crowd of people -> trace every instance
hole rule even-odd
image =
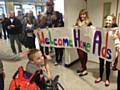
[[[35,38],[36,36],[34,32],[35,32],[36,28],[44,29],[42,28],[62,27],[64,26],[63,15],[58,11],[54,11],[54,4],[52,0],[48,0],[48,1],[46,4],[47,9],[45,13],[39,13],[36,18],[35,15],[34,17],[32,10],[28,11],[28,13],[24,14],[20,11],[18,11],[18,15],[16,17],[14,11],[11,11],[7,13],[7,18],[4,13],[1,15],[0,20],[1,30],[3,30],[3,34],[2,36],[2,31],[0,31],[0,37],[1,39],[4,38],[4,40],[9,39],[10,43],[11,49],[13,53],[9,54],[5,53],[1,51],[0,52],[0,86],[0,90],[4,90],[4,72],[3,65],[1,61],[2,60],[12,60],[10,61],[17,60],[15,61],[20,60],[28,54],[29,61],[26,67],[26,70],[30,73],[34,73],[34,71],[31,72],[31,70],[36,69],[34,70],[41,69],[46,72],[46,76],[48,73],[48,80],[52,79],[51,78],[51,75],[49,70],[49,66],[46,59],[50,59],[51,58],[49,54],[49,48],[47,47],[46,46],[44,51],[44,47],[40,45],[40,50],[37,50],[36,47],[35,42]],[[63,48],[55,48],[55,53],[57,57],[56,58],[55,65],[61,64],[62,60],[63,52]],[[26,49],[28,50],[24,52],[22,48],[22,45],[24,45]],[[18,49],[16,46],[17,43]],[[41,68],[41,66],[45,66],[43,67]],[[37,86],[41,87],[40,85]],[[34,67],[36,68],[31,68]],[[25,38],[23,38],[24,36]],[[26,38],[26,40],[24,39]],[[45,58],[45,62],[44,60]],[[42,69],[44,68],[44,70]],[[37,78],[39,78],[38,76]],[[36,84],[38,84],[37,82]],[[42,65],[43,64],[45,65]]]
[[[51,74],[49,66],[46,59],[48,59],[49,53],[49,48],[47,47],[46,46],[44,51],[44,47],[40,45],[40,50],[34,49],[36,48],[35,43],[35,35],[34,30],[37,28],[41,28],[41,29],[45,28],[62,27],[64,26],[63,14],[58,11],[54,11],[54,4],[52,1],[53,0],[48,0],[51,2],[48,2],[46,3],[47,9],[46,13],[42,14],[40,12],[37,16],[37,20],[36,18],[33,14],[33,12],[31,11],[23,15],[24,14],[20,11],[18,12],[18,16],[15,16],[15,13],[12,11],[9,12],[7,17],[3,14],[1,19],[0,20],[1,26],[2,24],[3,35],[5,40],[8,38],[10,41],[11,48],[14,55],[10,55],[12,56],[8,58],[5,57],[8,57],[3,55],[2,56],[3,52],[0,52],[0,59],[6,59],[12,59],[14,60],[21,59],[21,56],[19,59],[18,53],[21,53],[22,51],[22,44],[20,39],[23,34],[27,37],[27,41],[24,44],[25,47],[29,49],[29,51],[28,55],[29,61],[26,66],[26,70],[31,73],[33,73],[37,70],[41,68],[43,70],[45,77],[46,75],[47,80],[50,80],[51,78]],[[104,63],[105,61],[106,76],[105,85],[106,87],[110,85],[110,79],[109,81],[110,73],[111,62],[103,59],[105,58],[100,57],[99,60],[99,73],[98,77],[95,81],[96,84],[102,81],[103,77],[104,67]],[[80,69],[76,71],[78,72],[80,77],[88,74],[87,68],[88,54],[80,49],[77,49],[77,52],[79,57],[80,65]],[[87,10],[83,9],[81,9],[75,24],[75,26],[84,27],[91,27],[93,24],[89,17]],[[112,28],[117,27],[117,25],[115,21],[115,16],[111,15],[109,15],[105,17],[105,23],[104,27],[107,28]],[[61,64],[62,63],[63,55],[64,48],[59,48],[55,47],[55,65]],[[117,62],[115,67],[118,71],[117,86],[117,90],[120,90],[120,54],[119,49],[117,49],[118,54],[117,55]],[[4,76],[3,65],[1,61],[2,60],[0,60],[1,64],[0,62],[0,90],[4,90]],[[117,32],[116,37],[112,37],[114,38],[113,40],[117,39],[119,42],[120,36],[119,32]],[[39,80],[39,78],[38,76],[35,82],[36,82],[37,86],[38,84],[39,88],[43,87],[39,85],[37,80]],[[18,46],[18,49],[16,49],[15,44],[15,40]],[[2,38],[2,34],[0,31],[0,38]],[[119,44],[118,46],[117,48],[119,48]]]
[[[5,17],[5,14],[2,15],[0,19],[0,22],[2,26],[3,34],[5,41],[8,37],[9,38],[11,47],[13,53],[16,54],[19,52],[22,52],[22,48],[21,44],[22,44],[27,48],[29,49],[36,48],[35,43],[35,33],[34,33],[36,28],[41,28],[39,29],[47,28],[58,27],[62,27],[64,26],[64,22],[62,13],[61,13],[58,11],[54,11],[54,4],[52,0],[48,0],[47,4],[46,2],[46,7],[47,9],[45,13],[40,13],[39,11],[38,15],[34,16],[32,10],[28,11],[28,13],[24,14],[23,15],[22,11],[18,11],[18,15],[16,16],[15,17],[15,12],[12,11],[8,12],[7,17]],[[61,63],[62,59],[61,61],[63,54],[63,50],[65,49],[61,48],[56,48],[55,51],[57,57],[56,58],[56,65],[59,64],[59,60]],[[50,58],[49,52],[49,48],[47,47],[45,47],[45,51],[44,52],[44,47],[40,45],[40,51],[41,49],[42,53],[44,53]],[[15,42],[17,43],[18,49],[17,48],[16,46],[15,48]],[[2,39],[2,33],[1,31],[0,36]],[[51,48],[50,48],[51,50],[53,49]],[[60,55],[60,59],[59,57]]]

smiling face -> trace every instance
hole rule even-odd
[[[11,11],[9,14],[11,18],[14,18],[15,16],[15,12]]]
[[[88,11],[87,13],[86,9],[82,9],[79,14],[79,17],[80,21],[86,21],[84,20],[88,19]]]
[[[113,17],[111,16],[107,16],[105,20],[105,25],[107,28],[111,28],[113,24]]]
[[[81,13],[80,16],[81,21],[82,21],[86,20],[87,16],[86,13]]]

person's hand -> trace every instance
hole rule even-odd
[[[10,29],[15,27],[15,25],[10,25],[6,28]]]
[[[34,30],[33,34],[34,33],[36,36],[38,32],[38,31],[39,30]]]
[[[6,28],[11,29],[11,27],[9,26]]]
[[[10,25],[11,28],[14,28],[16,26],[14,25]]]
[[[117,33],[118,38],[120,39],[120,30],[118,30]]]

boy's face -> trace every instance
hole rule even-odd
[[[44,58],[41,52],[39,51],[35,53],[33,57],[33,62],[36,64],[44,64]]]

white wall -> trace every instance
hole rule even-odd
[[[60,12],[64,15],[64,0],[56,0],[54,1],[55,5],[54,3],[54,9],[55,11],[59,11]]]
[[[87,7],[90,18],[93,23],[93,25],[97,26],[98,27],[102,27],[103,19],[103,8],[104,2],[111,2],[111,14],[114,14],[115,16],[116,12],[116,8],[117,0],[94,0],[90,1],[92,0],[86,0],[88,1],[87,3]],[[65,4],[64,8],[65,16],[65,26],[68,27],[73,26],[73,25],[75,22],[78,16],[79,12],[81,9],[86,7],[85,1],[83,0],[74,0],[76,1],[72,0],[64,0],[64,4]],[[120,10],[120,9],[118,10],[119,12]]]
[[[94,26],[98,27],[102,27],[103,17],[103,1],[105,0],[91,0],[93,1],[89,0],[88,1],[88,7],[87,5],[89,14],[91,21],[92,21]]]
[[[103,14],[104,2],[111,2],[111,7],[110,14],[112,14],[116,15],[116,14],[117,0],[92,0],[92,3],[91,0],[88,0],[88,9],[89,15],[93,23],[93,25],[97,26],[98,27],[102,27],[103,19]],[[120,7],[119,5],[119,10],[118,10],[120,13]],[[120,6],[120,1],[119,4]]]
[[[64,6],[65,4],[64,9],[64,13],[65,11],[64,16],[65,14],[64,18],[65,16],[64,20],[65,18],[65,27],[72,27],[75,23],[78,16],[79,12],[82,8],[85,8],[85,4],[84,0],[64,0]]]
[[[117,4],[117,0],[111,0],[111,14],[117,15],[116,14],[116,10]]]
[[[104,2],[111,2],[111,14],[115,14],[114,15],[116,14],[116,8],[117,0],[94,0],[90,1],[92,0],[86,0],[88,1],[87,3],[87,7],[90,18],[93,23],[93,25],[94,25],[98,27],[102,27],[103,19],[103,8]],[[79,12],[81,9],[86,7],[85,1],[83,0],[74,0],[76,1],[72,0],[64,0],[64,4],[65,4],[64,8],[65,16],[65,27],[68,27],[73,26],[73,25],[75,22],[78,16]],[[118,10],[119,12],[120,10],[120,9]]]
[[[117,22],[119,21],[119,28],[120,26],[120,0],[119,1],[119,5],[118,9],[118,13],[117,17],[118,15]]]

